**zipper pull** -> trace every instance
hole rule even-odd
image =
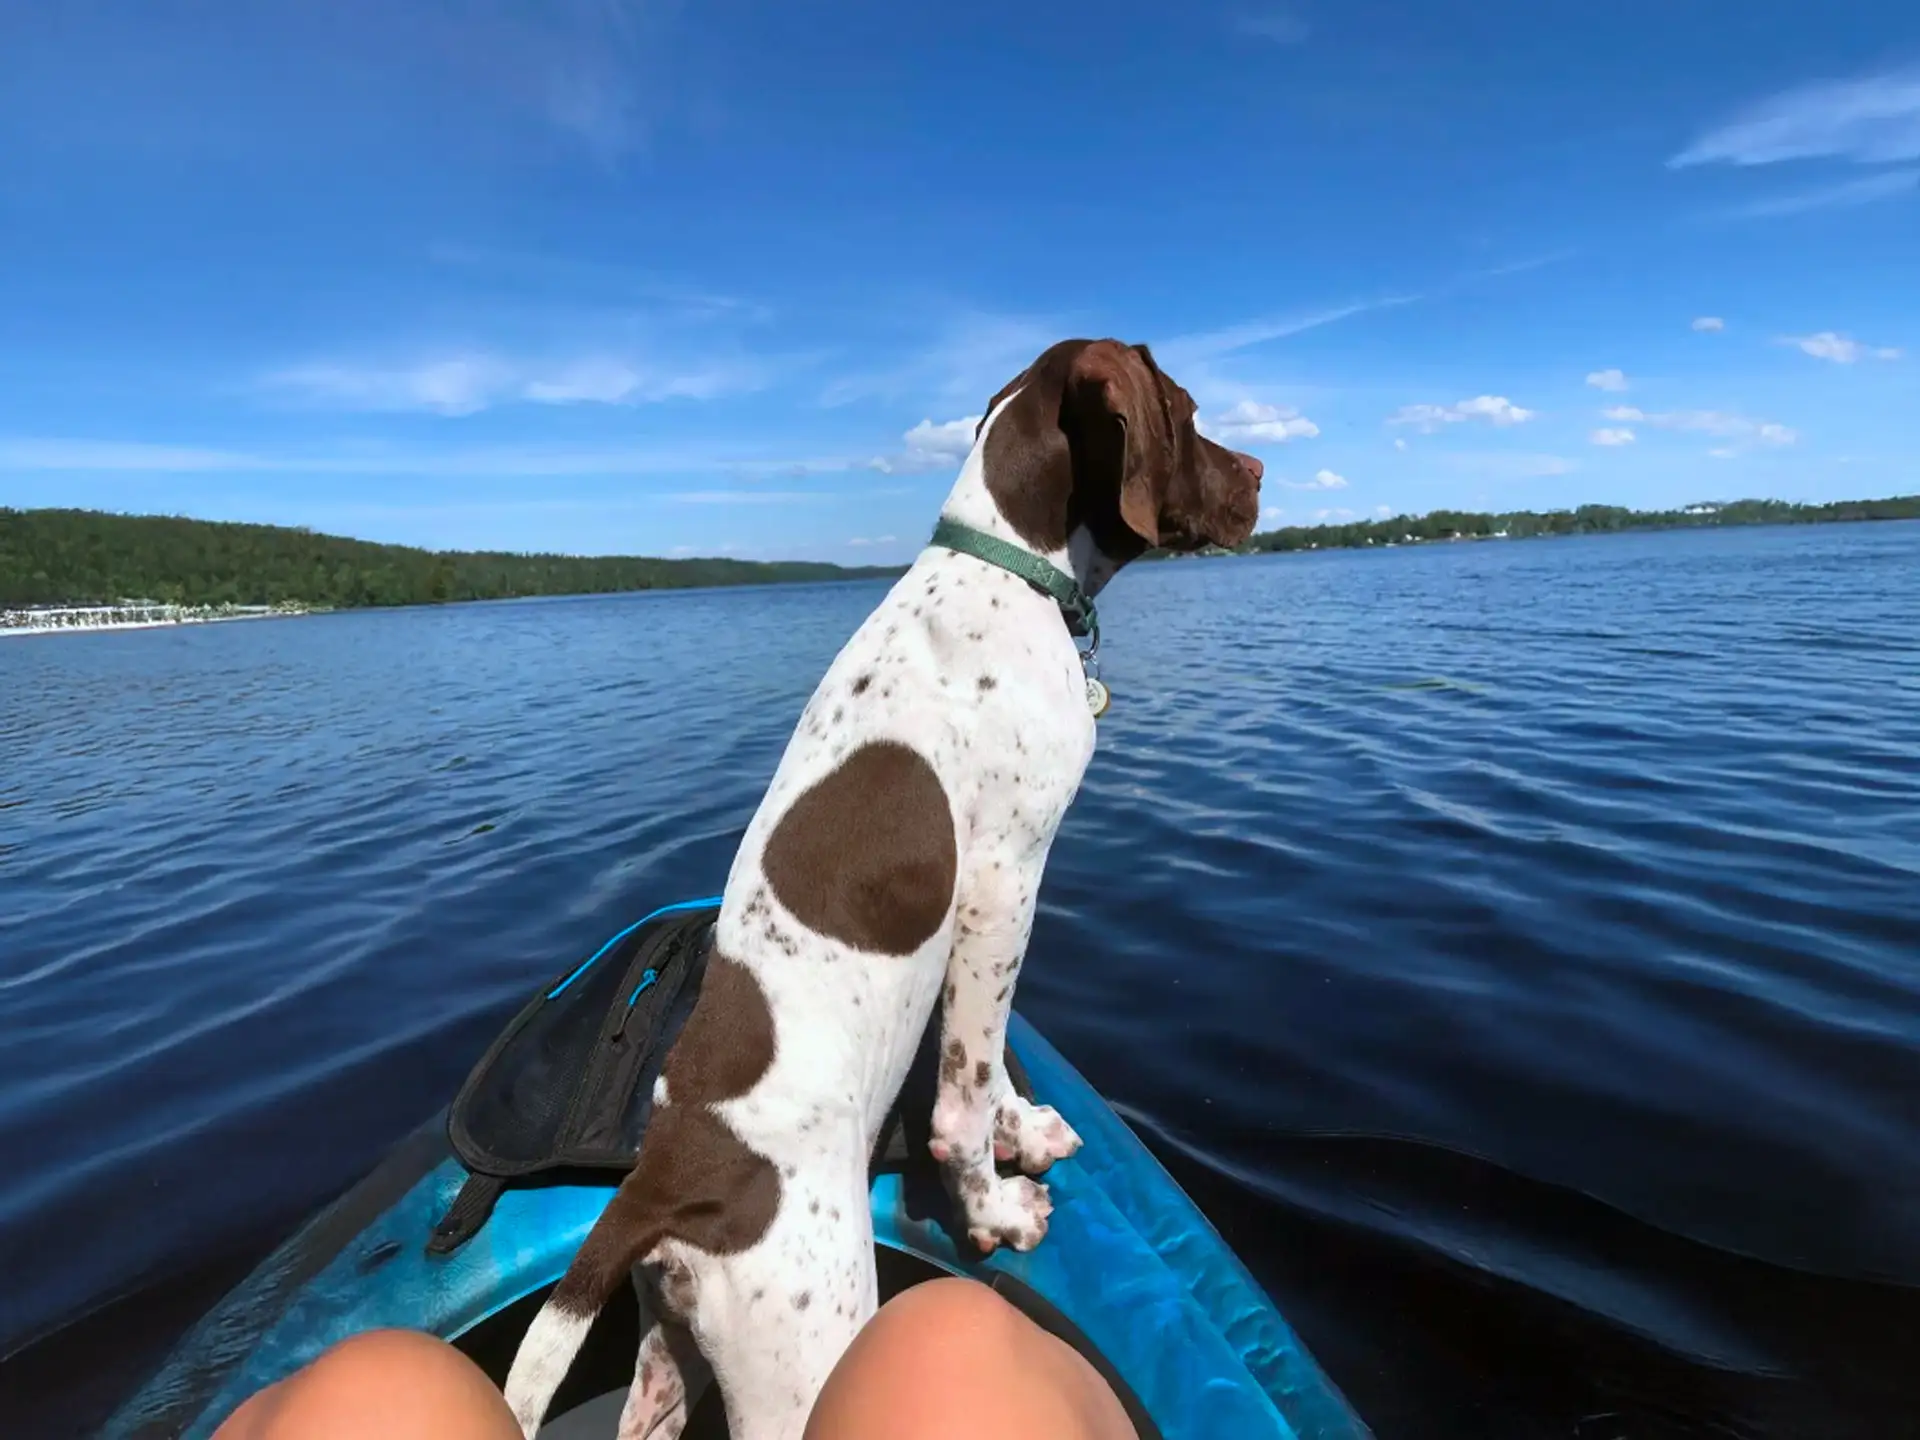
[[[630,996],[620,1021],[610,1038],[617,1041],[623,1037],[626,1025],[641,995],[656,984],[659,978],[657,970],[650,967],[643,972],[640,982]]]

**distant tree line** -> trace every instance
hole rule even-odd
[[[1422,515],[1306,527],[1294,526],[1255,534],[1242,549],[1257,552],[1288,551],[1317,548],[1348,548],[1496,537],[1522,538],[1698,527],[1829,523],[1920,518],[1920,495],[1899,498],[1806,505],[1767,500],[1744,500],[1658,511],[1638,511],[1618,506],[1590,505],[1563,511],[1488,513],[1441,510]]]
[[[381,606],[514,597],[825,580],[897,574],[900,567],[843,567],[824,563],[435,551],[318,534],[306,529],[60,509],[0,510],[0,605],[18,606],[141,599],[191,605]],[[1595,504],[1565,511],[1488,513],[1441,510],[1426,514],[1256,533],[1241,549],[1252,552],[1365,547],[1507,536],[1513,538],[1711,526],[1826,523],[1920,518],[1920,496],[1811,505],[1754,499],[1652,512]]]
[[[0,510],[0,605],[105,603],[129,598],[206,605],[384,606],[484,599],[837,579],[898,573],[883,567],[847,568],[824,563],[572,556],[494,552],[439,552],[324,535],[298,528],[58,509]]]

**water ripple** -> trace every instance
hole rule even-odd
[[[1020,1003],[1159,1146],[1384,1435],[1890,1435],[1909,1423],[1920,1389],[1892,1337],[1920,1332],[1920,526],[1890,525],[1314,555],[1140,567],[1104,599],[1114,710],[1048,873]],[[252,1245],[338,1189],[446,1095],[523,994],[647,907],[716,888],[801,704],[880,589],[869,584],[483,605],[0,644],[0,1153],[23,1158],[0,1197],[9,1284],[0,1295],[0,1352],[130,1289],[146,1295]]]

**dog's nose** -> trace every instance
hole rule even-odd
[[[1250,472],[1256,484],[1262,480],[1264,472],[1264,467],[1261,461],[1252,455],[1240,452],[1235,452],[1236,457],[1243,467]]]

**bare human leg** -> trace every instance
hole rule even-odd
[[[333,1347],[301,1371],[251,1397],[219,1427],[213,1440],[336,1440],[349,1435],[359,1440],[521,1440],[521,1432],[500,1392],[482,1370],[452,1346],[432,1336],[407,1330],[378,1330],[355,1336]]]
[[[952,1278],[917,1285],[888,1302],[855,1340],[834,1371],[811,1413],[804,1440],[1068,1440],[1134,1440],[1135,1433],[1117,1397],[1089,1364],[1070,1347],[1039,1328],[989,1288],[971,1280]]]

